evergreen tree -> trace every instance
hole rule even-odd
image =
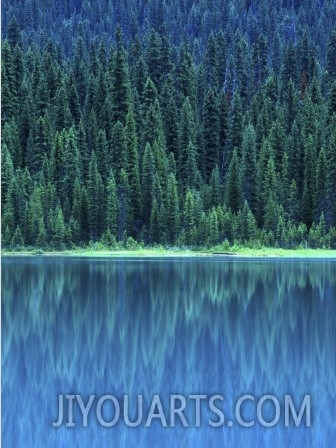
[[[227,177],[226,196],[226,203],[234,213],[238,212],[241,206],[242,196],[240,175],[238,157],[236,149],[235,148],[231,161]]]
[[[179,157],[177,163],[178,170],[178,174],[180,179],[186,178],[187,174],[187,162],[189,153],[189,144],[193,145],[190,148],[195,150],[195,119],[193,111],[190,103],[189,98],[186,98],[183,104],[181,112],[180,128],[179,137]],[[195,158],[197,159],[197,155]]]
[[[190,49],[187,45],[182,45],[179,56],[178,71],[178,91],[180,95],[180,104],[183,104],[184,100],[188,97],[191,105],[194,106],[196,101],[196,81],[195,72],[194,68],[191,54]]]
[[[232,109],[230,132],[230,145],[232,152],[234,148],[237,148],[238,153],[240,156],[241,152],[242,134],[243,130],[242,113],[242,108],[240,95],[237,93],[235,93],[233,98]]]
[[[178,146],[179,140],[178,119],[177,106],[175,96],[175,91],[173,77],[169,75],[163,87],[162,97],[163,113],[164,130],[166,143],[168,152],[174,153],[175,160],[178,160]]]
[[[88,191],[88,217],[89,223],[90,237],[93,241],[97,241],[102,234],[104,220],[103,217],[103,207],[104,195],[102,179],[100,173],[98,172],[97,161],[96,157],[95,152],[93,152],[91,158],[89,170]]]
[[[151,199],[151,193],[155,171],[155,168],[153,152],[150,144],[147,142],[145,149],[143,157],[142,166],[142,174],[141,185],[143,196],[142,194],[143,200],[143,212],[144,220],[148,222],[146,219],[150,214],[152,208]]]
[[[37,238],[36,241],[36,246],[43,249],[44,248],[46,247],[47,243],[47,237],[46,230],[43,217],[41,217],[39,221],[39,225]]]
[[[151,212],[150,219],[150,241],[152,244],[156,244],[160,242],[161,237],[160,218],[158,206],[156,199],[154,199]]]
[[[136,131],[136,125],[132,108],[131,108],[126,117],[125,136],[125,141],[127,156],[127,167],[128,179],[130,187],[130,200],[134,218],[135,236],[139,236],[138,235],[142,218],[142,199],[140,183],[139,157],[138,154],[138,141]]]
[[[335,80],[336,78],[336,31],[333,31],[331,34],[328,42],[326,60],[326,66],[328,74],[330,80]]]
[[[327,226],[335,225],[336,215],[336,136],[334,131],[330,135],[330,139],[326,151],[326,158],[327,166],[326,179],[327,210],[325,218]],[[331,129],[335,129],[336,123],[336,113],[333,117],[333,120],[331,124]]]
[[[118,197],[119,201],[118,216],[118,236],[120,241],[124,235],[129,235],[130,229],[130,225],[132,221],[131,211],[130,204],[130,189],[128,181],[128,177],[126,171],[123,169],[121,169],[120,176],[120,180],[118,186]]]
[[[218,244],[219,240],[219,236],[218,219],[217,215],[216,210],[214,207],[209,214],[209,218],[208,245],[211,246]]]
[[[72,0],[67,0],[63,7],[35,8],[35,0],[13,0],[3,18],[2,69],[2,180],[2,243],[8,248],[25,245],[59,250],[95,240],[114,248],[121,239],[125,247],[133,247],[138,242],[198,246],[222,243],[263,244],[295,247],[305,241],[313,247],[333,247],[336,243],[336,142],[336,34],[332,27],[332,2],[321,2],[319,19],[315,24],[316,1],[304,6],[300,0],[284,1],[277,7],[264,0],[257,2],[235,0],[229,4],[186,1],[177,3],[173,20],[168,5],[154,0],[124,4],[114,1],[113,14],[102,14],[107,4],[85,1],[79,9]],[[108,44],[108,33],[119,21],[114,43]],[[282,24],[274,34],[275,24]]]
[[[23,247],[24,246],[24,242],[21,230],[19,226],[17,226],[14,233],[11,243],[12,248],[15,249],[19,249]]]
[[[169,243],[173,245],[176,241],[178,236],[180,223],[179,216],[179,204],[176,179],[174,175],[170,174],[168,178],[167,195],[166,219],[165,221]]]
[[[205,100],[203,116],[204,149],[205,149],[204,159],[205,169],[205,173],[206,179],[209,179],[211,172],[214,167],[219,161],[219,113],[218,108],[217,99],[212,89],[210,88],[205,96]]]
[[[315,200],[315,219],[318,220],[323,212],[324,216],[327,212],[327,184],[326,180],[327,166],[327,162],[325,150],[323,147],[320,151],[317,162],[316,171],[316,175]]]
[[[14,168],[12,159],[10,153],[6,144],[2,144],[1,159],[1,195],[2,199],[6,198],[7,192],[10,184],[14,176]]]
[[[295,223],[299,222],[299,211],[300,207],[299,203],[298,190],[295,180],[293,179],[290,186],[288,208],[289,219]]]
[[[315,150],[314,145],[314,141],[312,135],[309,135],[307,141],[305,145],[305,162],[303,190],[302,203],[302,219],[309,229],[313,223],[314,203],[314,188],[316,184],[315,177],[314,166],[315,168],[315,161],[314,154]]]
[[[257,202],[257,182],[256,175],[257,169],[256,146],[256,134],[253,125],[249,124],[245,129],[243,133],[242,150],[242,184],[243,196],[254,214],[257,210],[258,205]]]
[[[55,211],[55,216],[53,220],[52,221],[52,243],[54,248],[58,250],[64,248],[64,243],[66,231],[62,210],[60,206],[58,206]]]
[[[110,231],[113,236],[117,236],[118,211],[118,203],[117,188],[114,176],[111,170],[107,186],[107,192],[106,215],[106,228]]]
[[[112,137],[110,144],[110,151],[109,149],[110,158],[107,165],[114,168],[115,172],[119,174],[122,169],[127,169],[127,151],[124,127],[120,121],[119,121],[113,126]]]
[[[126,56],[122,41],[121,31],[118,27],[116,34],[116,40],[117,46],[113,60],[111,93],[112,103],[113,119],[114,123],[119,122],[124,125],[126,120],[126,116],[130,105],[130,84],[128,68]]]
[[[146,61],[149,73],[149,75],[153,81],[156,86],[160,86],[163,74],[162,57],[161,49],[162,43],[160,35],[154,30],[151,30],[149,34],[146,55]]]
[[[35,244],[39,235],[40,231],[40,227],[41,223],[40,222],[43,217],[42,196],[40,187],[35,186],[30,198],[29,202],[28,215],[28,234],[27,243],[33,245]]]

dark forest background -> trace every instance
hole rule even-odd
[[[2,0],[2,245],[14,248],[25,246],[60,249],[89,245],[114,247],[120,240],[125,247],[136,247],[137,243],[188,246],[213,246],[220,243],[290,247],[336,247],[336,0],[330,0],[257,0],[94,0]]]

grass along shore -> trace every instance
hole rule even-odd
[[[178,248],[174,247],[170,248],[166,248],[161,246],[153,247],[140,247],[130,249],[126,248],[119,248],[115,249],[87,247],[89,248],[79,248],[64,250],[54,250],[28,249],[2,250],[1,256],[59,256],[82,257],[199,257],[203,256],[207,257],[212,256],[252,257],[268,257],[291,258],[307,258],[336,259],[336,250],[326,249],[316,249],[306,248],[288,249],[267,247],[259,248],[253,248],[238,246],[233,246],[229,248],[218,246],[211,248],[203,248],[196,249]]]

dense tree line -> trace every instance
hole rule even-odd
[[[336,35],[327,12],[335,16],[335,1],[324,1],[320,22],[312,25],[312,6],[302,6],[300,1],[283,2],[265,12],[268,2],[234,1],[228,11],[221,1],[180,1],[174,20],[168,20],[169,2],[148,1],[143,14],[139,0],[125,10],[122,2],[62,2],[51,7],[50,14],[58,20],[59,30],[42,6],[38,11],[33,0],[23,2],[24,13],[19,11],[21,2],[13,1],[3,19],[7,31],[2,46],[2,240],[4,247],[24,246],[62,248],[99,242],[112,247],[116,242],[192,246],[240,243],[294,247],[300,245],[336,247]],[[53,39],[41,39],[42,30]],[[113,3],[113,14],[105,14]],[[66,19],[70,30],[63,31]],[[178,29],[185,18],[187,25]]]

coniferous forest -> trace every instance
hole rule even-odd
[[[6,248],[30,247],[56,250],[90,245],[134,247],[138,244],[189,247],[210,247],[221,243],[260,246],[336,248],[336,0],[330,0],[231,0],[61,0],[3,0],[2,7],[2,245]]]

